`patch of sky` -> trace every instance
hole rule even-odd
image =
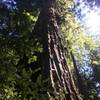
[[[75,4],[74,11],[75,12],[76,20],[83,26],[85,30],[85,34],[92,37],[94,39],[99,42],[100,42],[100,6],[99,4],[98,6],[96,1],[98,0],[74,0]],[[91,75],[93,71],[90,66],[90,60],[89,56],[88,52],[89,53],[86,49],[81,49],[83,50],[78,50],[79,54],[81,53],[79,52],[83,52],[83,56],[84,55],[82,63],[80,67],[80,72],[85,72],[85,73],[87,76]]]
[[[16,2],[13,0],[1,0],[0,3],[1,3],[7,6],[7,8],[11,10],[16,9]]]
[[[75,4],[76,6],[75,10],[76,14],[76,20],[80,21],[78,22],[81,23],[82,27],[83,25],[86,31],[86,34],[90,36],[95,35],[100,35],[100,7],[95,4],[97,3],[93,0],[90,1],[92,2],[87,2],[87,0],[75,0]]]

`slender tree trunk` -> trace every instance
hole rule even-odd
[[[43,76],[46,78],[50,78],[51,86],[53,89],[53,93],[57,98],[57,100],[82,100],[82,99],[77,91],[76,87],[75,86],[70,72],[67,64],[66,57],[66,52],[64,48],[62,40],[60,36],[59,30],[56,19],[55,11],[54,6],[55,0],[44,0],[43,7],[41,11],[35,27],[34,30],[35,33],[38,34],[38,38],[39,37],[41,42],[43,45],[43,52],[41,56],[41,61]],[[51,95],[51,93],[48,93],[48,95]]]
[[[84,99],[88,100],[86,99],[88,99],[88,94],[86,86],[84,85],[84,81],[81,76],[80,77],[79,71],[77,67],[76,61],[72,52],[72,50],[70,53],[73,63],[75,70],[76,77],[77,81],[77,85],[81,94],[83,95]]]

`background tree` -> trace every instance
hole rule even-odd
[[[77,83],[81,80],[77,77],[81,77],[84,83],[86,83],[86,88],[90,82],[92,87],[95,88],[94,81],[90,81],[90,76],[88,82],[86,79],[85,74],[80,73],[79,69],[83,62],[84,55],[78,51],[82,51],[85,47],[91,51],[89,47],[94,46],[94,45],[90,38],[85,36],[83,30],[77,22],[76,22],[72,7],[73,7],[73,0],[47,0],[49,1],[43,0],[14,0],[16,1],[10,0],[9,1],[1,0],[0,2],[0,59],[0,98],[6,100],[4,99],[11,100],[49,100],[47,99],[56,100],[81,100],[80,94],[78,93],[78,89],[81,89]],[[91,86],[88,92],[89,95],[95,95],[93,91],[91,91]],[[76,69],[76,74],[74,74],[74,80],[73,82],[72,74]],[[76,84],[78,88],[75,87],[74,81]],[[79,91],[84,95],[85,92]],[[92,64],[93,66],[93,61]]]

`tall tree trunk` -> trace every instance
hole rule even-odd
[[[75,71],[76,77],[75,78],[77,79],[77,83],[76,83],[78,87],[80,92],[83,96],[83,98],[87,100],[88,98],[88,92],[86,87],[84,83],[84,81],[81,76],[77,67],[76,61],[74,56],[71,50],[70,53],[73,63]]]
[[[67,64],[66,57],[66,52],[63,45],[62,39],[58,30],[59,30],[56,19],[55,11],[54,6],[55,0],[44,0],[43,5],[43,7],[40,13],[39,17],[35,26],[34,31],[38,36],[39,37],[41,42],[43,45],[43,52],[41,56],[41,61],[43,76],[46,78],[50,78],[51,82],[51,86],[53,89],[54,93],[53,93],[57,98],[57,100],[82,100],[82,99],[77,91],[76,87],[75,86],[70,72]],[[48,93],[49,95],[52,93]]]

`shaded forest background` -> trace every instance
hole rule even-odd
[[[53,30],[57,32],[61,40],[60,46],[62,46],[59,48],[63,48],[62,53],[66,54],[65,58],[67,63],[68,73],[70,73],[73,79],[72,81],[70,77],[72,84],[74,80],[75,88],[76,89],[74,92],[79,91],[75,94],[79,93],[78,94],[82,99],[74,99],[76,100],[99,100],[100,98],[100,45],[98,41],[94,41],[91,37],[87,36],[84,29],[75,19],[75,12],[76,6],[73,1],[74,0],[50,0],[54,2],[53,7],[54,5],[55,11],[53,19],[55,20],[53,24],[55,24],[52,28],[52,23],[46,22],[50,23],[48,25],[49,32],[42,29],[46,29],[45,22],[46,14],[45,15],[41,14],[42,11],[45,4],[50,1],[42,0],[1,0],[0,3],[0,100],[67,100],[63,98],[64,93],[67,98],[69,94],[70,99],[66,99],[69,100],[75,100],[71,98],[71,94],[66,88],[63,92],[63,93],[58,88],[59,78],[55,78],[54,83],[55,81],[55,89],[58,93],[58,94],[54,92],[54,88],[51,88],[51,85],[52,81],[49,85],[48,83],[53,80],[48,80],[49,69],[47,66],[45,67],[41,67],[47,65],[45,63],[49,64],[47,59],[45,55],[49,54],[44,52],[46,50],[45,47],[47,43],[47,38],[42,34],[43,32],[44,31],[44,33],[48,32],[54,33]],[[42,15],[43,15],[43,19],[44,20],[39,22],[39,17],[40,19]],[[60,40],[56,40],[53,36],[54,42],[59,42]],[[47,9],[45,8],[44,12],[49,12],[48,7]],[[60,71],[58,69],[58,77],[60,75]],[[77,95],[76,98],[80,98]],[[56,61],[54,59],[55,63],[56,65]],[[74,97],[73,95],[72,98]]]

